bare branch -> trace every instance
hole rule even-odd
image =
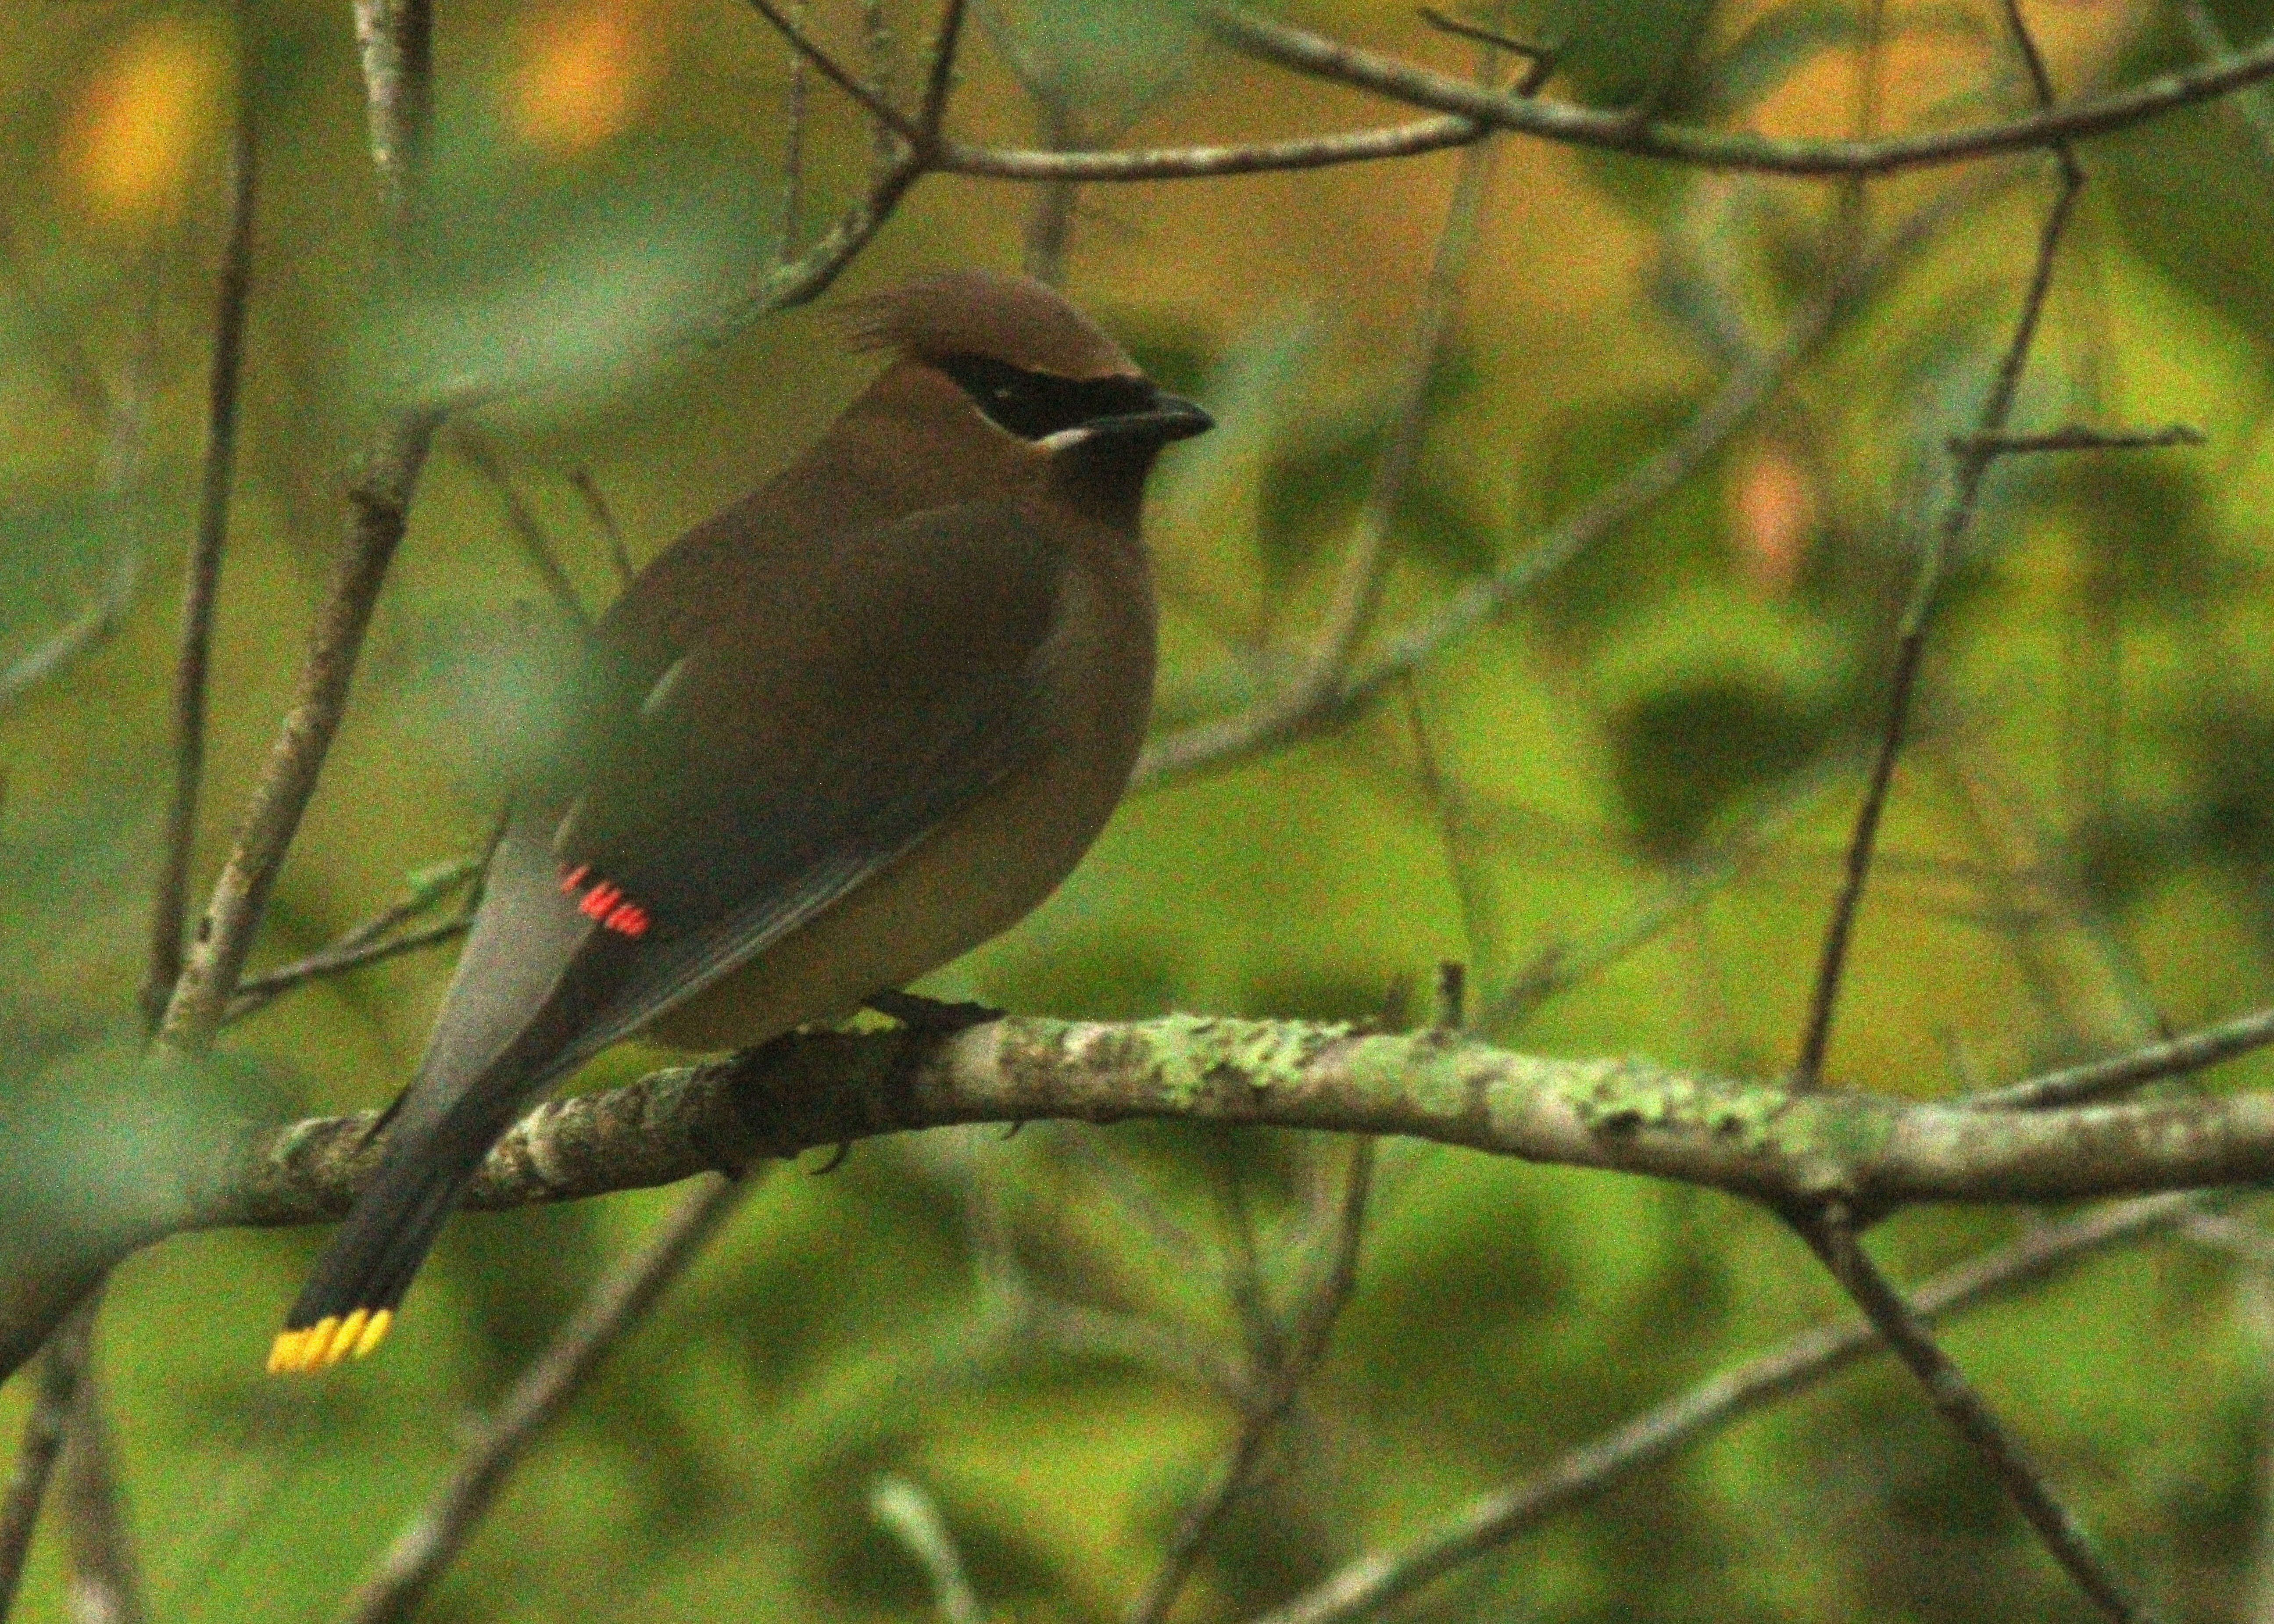
[[[179,975],[205,756],[210,650],[234,470],[241,370],[251,289],[251,260],[257,162],[257,94],[252,85],[240,85],[230,143],[229,217],[216,300],[207,401],[208,410],[198,527],[185,569],[173,694],[174,770],[159,874],[152,909],[147,968],[140,1002],[151,1028],[162,1019]]]
[[[1623,110],[1593,109],[1502,94],[1241,10],[1224,6],[1203,13],[1216,37],[1235,49],[1286,67],[1510,131],[1574,145],[1657,158],[1702,168],[1810,177],[1879,175],[2040,148],[2122,129],[2175,109],[2221,97],[2274,76],[2274,40],[2233,57],[2163,75],[2121,91],[2006,122],[1902,136],[1863,139],[1787,139],[1636,119]]]
[[[410,219],[432,122],[432,0],[354,0],[355,21],[365,93],[369,150],[379,178],[382,200],[398,231]]]
[[[314,981],[365,967],[408,953],[455,940],[471,929],[472,913],[463,912],[450,918],[384,940],[342,941],[312,954],[240,981],[224,1021],[233,1023],[265,1006],[284,992]]]
[[[420,404],[398,411],[375,432],[366,447],[362,470],[349,490],[349,532],[315,626],[293,699],[250,799],[234,844],[175,986],[158,1034],[167,1046],[192,1056],[207,1049],[222,1023],[271,891],[338,729],[376,598],[404,530],[413,488],[441,416],[439,407]],[[429,0],[355,0],[372,152],[392,225],[391,244],[398,251],[408,226],[432,109],[432,18]]]
[[[2104,1564],[2090,1534],[2056,1499],[2044,1478],[1959,1369],[1944,1355],[1927,1330],[1924,1320],[1879,1271],[1862,1248],[1847,1207],[1835,1201],[1816,1213],[1793,1215],[1796,1227],[1893,1351],[1917,1379],[1935,1408],[1991,1470],[2057,1563],[2105,1615],[2121,1624],[2132,1624],[2142,1615]]]
[[[2055,147],[2060,183],[2041,229],[2029,283],[1994,381],[1981,408],[1971,440],[1977,447],[1957,456],[1955,486],[1948,506],[1921,557],[1912,592],[1900,627],[1885,726],[1848,848],[1842,881],[1826,925],[1793,1074],[1796,1088],[1812,1088],[1821,1082],[1856,919],[1876,851],[1876,839],[1909,719],[1931,618],[1939,598],[1944,569],[1969,529],[1994,453],[1979,447],[1993,441],[2005,431],[2050,293],[2057,252],[2082,185],[2082,174],[2065,143]],[[2032,40],[2007,0],[2008,23],[2041,102],[2049,102],[2052,92]]]
[[[1544,1473],[1477,1497],[1397,1549],[1362,1557],[1251,1624],[1337,1624],[1377,1614],[1390,1604],[1566,1509],[1584,1503],[1739,1417],[1796,1395],[1879,1350],[1882,1344],[1868,1322],[1820,1327],[1711,1379],[1567,1454]],[[2027,1285],[2084,1256],[2157,1232],[2202,1208],[2199,1197],[2165,1195],[2127,1202],[2037,1230],[1926,1281],[1914,1294],[1914,1313],[1929,1322]]]
[[[805,53],[793,47],[789,61],[789,79],[786,94],[782,189],[777,259],[784,262],[794,257],[802,221],[809,110],[809,64]],[[798,0],[785,26],[802,29],[807,12],[804,0]]]
[[[937,145],[941,137],[949,98],[952,93],[961,30],[967,16],[967,0],[944,0],[929,62],[925,88],[917,122],[922,131],[918,145],[927,148]]]
[[[565,624],[581,630],[591,627],[591,617],[558,557],[550,538],[484,439],[460,425],[450,438],[460,456],[497,492],[505,512],[508,527]]]
[[[579,467],[570,471],[568,481],[582,498],[607,545],[610,561],[621,586],[628,584],[636,573],[626,549],[622,533],[612,508],[599,488],[589,469]]]
[[[983,147],[954,141],[944,143],[934,166],[941,172],[1047,184],[1124,183],[1293,171],[1405,157],[1472,145],[1491,132],[1490,128],[1468,118],[1448,117],[1344,133],[1252,143],[1111,151],[1063,151]]]
[[[2097,431],[2080,425],[2070,425],[2040,434],[1954,436],[1945,443],[1953,457],[1992,456],[2035,453],[2142,449],[2202,446],[2208,442],[2202,432],[2185,424],[2172,424],[2160,429],[2146,431]]]
[[[548,1101],[506,1132],[467,1192],[466,1207],[495,1209],[645,1187],[886,1132],[961,1123],[1109,1122],[1149,1117],[1407,1136],[1542,1162],[1621,1170],[1722,1189],[1788,1207],[1837,1199],[1872,1213],[1918,1201],[2040,1202],[2257,1181],[2274,1177],[2274,1092],[2010,1112],[1854,1090],[1795,1093],[1780,1082],[1735,1082],[1623,1059],[1556,1059],[1515,1054],[1441,1031],[1359,1034],[1337,1026],[1174,1016],[1129,1025],[1012,1019],[970,1028],[911,1062],[902,1033],[809,1034],[709,1065],[660,1071],[631,1086]],[[102,1236],[59,1235],[0,1278],[0,1379],[26,1359],[101,1271],[164,1234],[210,1227],[296,1225],[340,1217],[378,1157],[367,1112],[169,1142],[169,1162],[137,1185],[150,1199]]]
[[[2192,1072],[2274,1042],[2274,1009],[2241,1017],[2194,1034],[2153,1044],[2105,1060],[2064,1068],[2019,1083],[1966,1096],[1960,1102],[1980,1109],[2039,1109],[2078,1104],[2126,1092],[2147,1082]]]
[[[70,1560],[70,1609],[76,1624],[140,1624],[147,1615],[140,1570],[125,1524],[116,1452],[111,1440],[98,1372],[90,1362],[79,1381],[63,1460],[56,1509]]]
[[[0,671],[0,710],[4,710],[59,670],[114,635],[124,621],[139,583],[142,559],[128,551],[117,559],[90,605],[66,626]]]
[[[660,1225],[644,1248],[600,1282],[543,1354],[526,1370],[429,1505],[395,1538],[341,1615],[350,1624],[385,1624],[408,1617],[471,1534],[528,1447],[582,1387],[606,1353],[651,1305],[749,1192],[749,1183],[718,1177],[690,1193]]]

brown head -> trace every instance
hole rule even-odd
[[[1102,503],[1131,523],[1146,470],[1163,444],[1203,432],[1212,420],[1194,404],[1161,391],[1112,339],[1055,292],[1035,281],[975,271],[958,271],[930,277],[861,301],[846,312],[855,345],[894,350],[900,357],[871,393],[880,402],[921,402],[928,413],[956,416],[990,439],[1007,433],[1029,455],[1046,458],[1054,484],[1086,504]]]

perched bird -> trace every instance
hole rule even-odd
[[[636,1032],[694,1049],[759,1043],[803,1023],[840,1019],[999,933],[1044,899],[1084,854],[1122,795],[1148,718],[1155,661],[1155,609],[1138,521],[1143,482],[1161,446],[1211,426],[1199,407],[1158,389],[1111,339],[1049,289],[1024,280],[959,272],[916,282],[854,306],[853,332],[891,363],[801,460],[661,553],[597,622],[571,702],[571,748],[516,797],[474,925],[416,1078],[388,1111],[380,1167],[322,1255],[272,1347],[270,1371],[313,1371],[378,1343],[444,1220],[493,1143],[536,1094],[598,1051]]]

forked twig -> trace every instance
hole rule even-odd
[[[1276,1335],[1269,1367],[1255,1372],[1261,1399],[1246,1415],[1234,1442],[1205,1492],[1182,1516],[1163,1561],[1129,1614],[1129,1624],[1160,1624],[1174,1604],[1206,1543],[1252,1479],[1278,1428],[1292,1407],[1302,1386],[1323,1357],[1335,1322],[1355,1287],[1357,1261],[1373,1182],[1374,1142],[1369,1135],[1352,1139],[1327,1264],[1283,1337]]]
[[[1352,1561],[1301,1596],[1251,1620],[1249,1624],[1338,1624],[1377,1615],[1395,1601],[1511,1540],[1559,1512],[1584,1503],[1743,1415],[1796,1395],[1881,1350],[1879,1334],[1864,1320],[1803,1332],[1771,1351],[1727,1370],[1570,1452],[1542,1473],[1477,1497],[1400,1546]],[[2132,1200],[2041,1229],[1932,1277],[1913,1294],[1913,1312],[1931,1321],[2042,1278],[2058,1267],[2107,1247],[2157,1232],[2208,1207],[2205,1197],[2174,1193]]]

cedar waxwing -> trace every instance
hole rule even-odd
[[[807,1022],[836,1020],[999,933],[1047,898],[1093,842],[1122,794],[1148,720],[1155,661],[1155,606],[1138,525],[1142,484],[1160,447],[1211,426],[1200,408],[1156,388],[1113,342],[1050,289],[1024,280],[960,272],[920,282],[855,305],[854,333],[892,361],[799,462],[672,545],[634,580],[593,628],[564,761],[516,794],[477,917],[416,1078],[388,1111],[380,1164],[314,1268],[269,1355],[271,1371],[313,1371],[377,1344],[443,1222],[493,1142],[545,1086],[631,1033],[697,1049],[757,1044]]]

